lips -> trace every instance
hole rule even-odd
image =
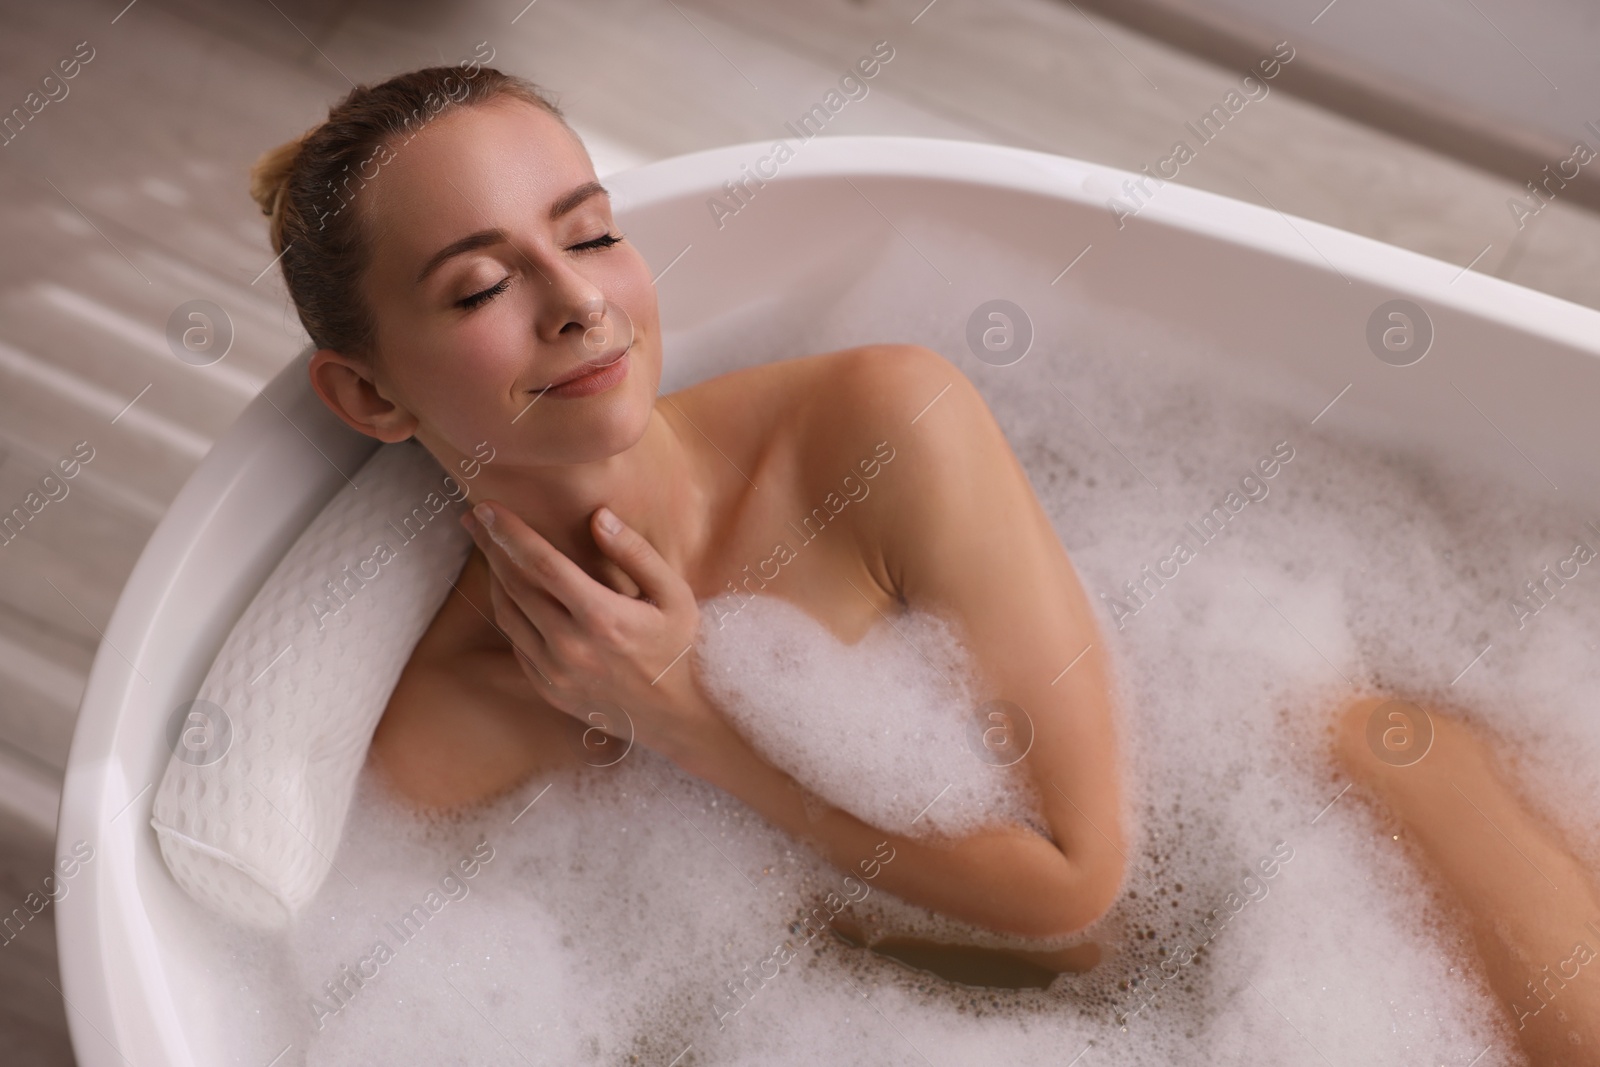
[[[541,387],[536,387],[529,391],[540,392],[552,390],[609,368],[628,352],[631,346],[623,346],[606,353],[602,362],[586,363],[574,369],[569,373]]]
[[[581,398],[609,391],[621,382],[629,372],[631,364],[629,350],[624,349],[621,354],[603,366],[581,368],[576,372],[540,390],[538,395],[559,398]]]

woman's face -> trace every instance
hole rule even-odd
[[[377,322],[377,391],[415,420],[413,433],[448,469],[486,440],[495,448],[496,464],[536,465],[581,463],[613,455],[638,442],[648,424],[661,374],[657,302],[648,265],[630,242],[622,241],[585,149],[557,118],[526,102],[505,99],[442,113],[408,143],[391,145],[392,157],[357,195],[372,256],[362,285]],[[581,396],[546,386],[615,362],[625,347],[627,357],[604,374],[624,373],[610,388]]]

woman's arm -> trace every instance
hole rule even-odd
[[[1080,929],[1108,910],[1121,884],[1125,865],[1119,758],[1110,689],[1095,620],[1069,560],[1011,448],[978,391],[959,369],[930,349],[900,345],[872,347],[848,363],[827,396],[846,400],[819,405],[810,439],[835,443],[835,460],[866,453],[885,440],[895,453],[858,509],[852,528],[877,587],[864,590],[887,615],[897,601],[959,621],[963,639],[990,686],[989,695],[1020,705],[1033,725],[1033,743],[1018,769],[1030,775],[1040,795],[1055,844],[1021,829],[970,835],[950,850],[898,840],[891,890],[901,897],[999,931],[1060,934]],[[807,832],[769,770],[731,748],[728,785],[773,818],[821,842],[831,858],[848,868],[851,853],[867,835],[850,816],[833,811]],[[1036,365],[1016,373],[1043,374]]]
[[[840,870],[857,874],[863,861],[871,861],[885,840],[893,848],[892,861],[880,865],[872,884],[914,904],[999,932],[1041,938],[1069,934],[1085,927],[1103,912],[1116,883],[1107,883],[1108,871],[1076,862],[1036,833],[1020,828],[997,828],[938,844],[883,831],[836,807],[822,804],[793,778],[764,760],[730,727],[723,724],[699,739],[693,750],[675,755],[682,768],[735,796],[794,837],[808,842]]]

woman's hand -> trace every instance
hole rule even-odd
[[[496,624],[511,641],[524,672],[546,702],[586,724],[626,741],[636,741],[676,760],[693,753],[721,722],[694,679],[691,650],[699,628],[699,607],[688,584],[641,534],[621,522],[608,508],[600,507],[591,518],[591,530],[598,548],[633,580],[643,594],[636,599],[601,584],[508,509],[486,501],[461,518],[491,565],[490,588]]]

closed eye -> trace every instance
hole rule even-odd
[[[505,290],[509,286],[510,278],[509,276],[492,287],[466,297],[458,301],[458,306],[468,309],[476,308]]]
[[[510,276],[491,287],[457,301],[457,305],[469,310],[479,307],[509,288]],[[622,235],[615,235],[607,233],[595,239],[572,246],[569,250],[578,251],[593,251],[611,247],[619,243],[624,239]]]
[[[596,239],[573,246],[571,250],[592,250],[610,247],[618,243],[623,239],[622,235],[614,235],[607,233]]]

